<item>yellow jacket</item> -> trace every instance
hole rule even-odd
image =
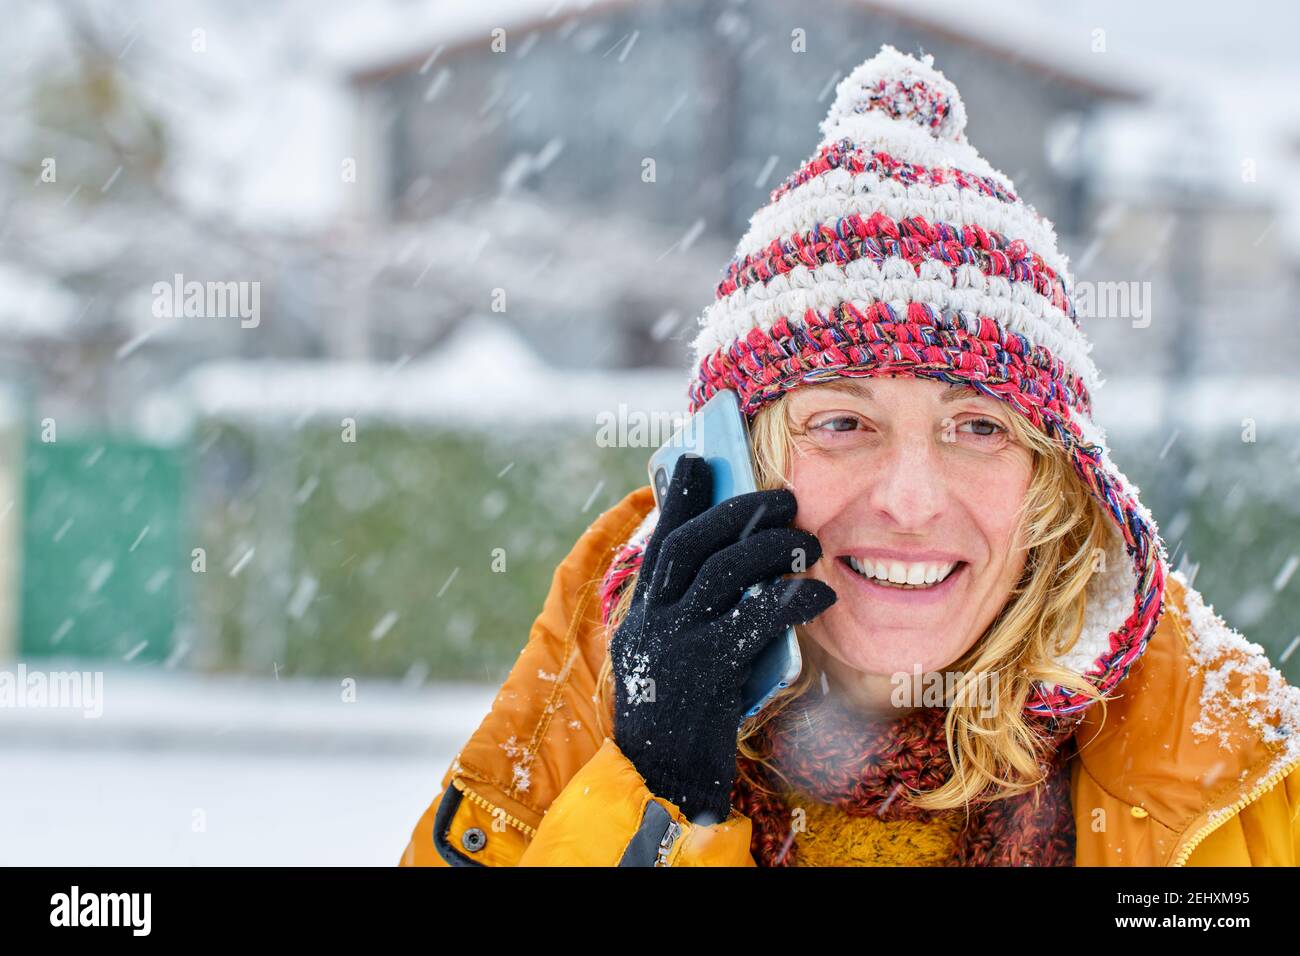
[[[454,759],[401,857],[400,865],[595,865],[753,866],[750,819],[735,811],[727,821],[710,826],[692,825],[675,804],[652,793],[612,738],[600,736],[596,722],[596,681],[607,649],[599,619],[598,586],[615,552],[653,507],[652,489],[643,485],[592,523],[554,573],[551,589],[521,655],[481,724]],[[1079,731],[1080,752],[1072,762],[1071,795],[1077,830],[1076,863],[1081,866],[1295,866],[1300,843],[1300,690],[1288,686],[1259,649],[1222,624],[1180,573],[1168,574],[1165,612],[1147,648],[1110,700],[1105,720],[1096,704]]]

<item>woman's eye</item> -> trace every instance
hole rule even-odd
[[[858,419],[851,416],[839,416],[827,419],[815,426],[817,430],[833,432],[840,432],[856,430],[856,426],[859,424]]]
[[[983,438],[996,438],[1008,433],[1008,429],[999,423],[988,418],[979,418],[962,423],[961,428],[971,427],[971,433]]]
[[[855,448],[862,444],[871,434],[870,426],[857,415],[847,414],[827,414],[822,417],[809,418],[805,433],[809,439],[824,449],[838,448],[843,449]]]

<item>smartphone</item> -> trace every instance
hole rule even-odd
[[[711,471],[713,480],[712,506],[736,496],[758,490],[748,428],[735,390],[722,390],[709,399],[649,460],[649,475],[656,502],[661,507],[677,461],[684,454],[691,453],[706,459]],[[794,684],[802,670],[802,658],[793,625],[785,635],[769,643],[755,661],[749,678],[742,689],[743,720],[760,712],[780,690]],[[743,601],[760,586],[754,585],[742,597]]]

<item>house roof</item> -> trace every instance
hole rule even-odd
[[[838,4],[888,18],[1013,63],[1053,81],[1075,87],[1102,99],[1133,100],[1143,98],[1151,82],[1138,66],[1122,63],[1115,52],[1104,56],[1091,53],[1083,37],[1069,37],[1052,21],[1035,17],[1006,0],[988,0],[974,10],[962,0],[832,0]],[[395,22],[387,40],[374,30],[368,43],[351,34],[344,66],[353,85],[373,84],[483,43],[495,27],[526,33],[556,29],[572,19],[636,6],[639,0],[484,0],[449,10],[445,6],[417,21],[405,15]],[[668,0],[669,4],[688,0]]]

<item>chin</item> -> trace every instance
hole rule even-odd
[[[955,635],[937,634],[932,630],[873,626],[850,619],[844,622],[827,620],[814,636],[825,650],[844,665],[859,673],[888,676],[902,672],[911,674],[917,667],[922,672],[940,670],[956,660],[962,652],[961,643]]]

